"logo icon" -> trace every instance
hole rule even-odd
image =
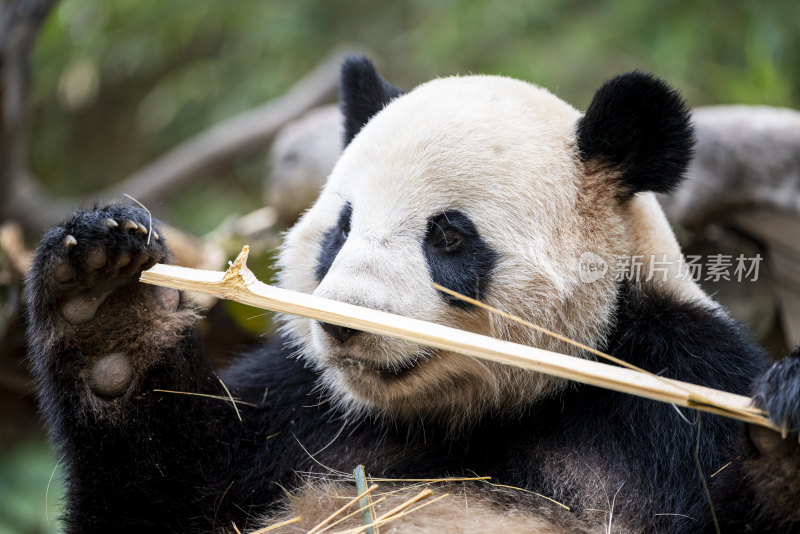
[[[609,268],[607,262],[599,255],[586,251],[578,259],[578,271],[579,279],[584,283],[593,283],[600,279],[608,272]]]

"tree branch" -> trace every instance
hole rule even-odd
[[[327,58],[282,96],[215,125],[180,144],[156,160],[119,183],[94,194],[105,197],[116,197],[125,192],[146,204],[153,204],[198,176],[230,163],[234,158],[243,154],[265,149],[268,142],[282,126],[298,117],[310,109],[335,98],[341,64],[347,52],[341,48],[330,54]]]
[[[281,96],[210,127],[178,145],[148,165],[112,186],[85,196],[55,199],[46,195],[26,170],[18,170],[8,182],[9,190],[5,196],[10,201],[1,207],[0,215],[17,219],[29,234],[40,231],[67,214],[77,206],[99,198],[112,199],[121,197],[123,193],[130,195],[146,205],[156,205],[167,196],[191,181],[213,170],[230,164],[236,157],[263,149],[280,128],[312,108],[332,100],[338,87],[339,69],[348,49],[340,48],[333,52],[308,74]]]
[[[42,24],[56,0],[8,0],[0,3],[0,219],[11,218],[26,220],[24,206],[19,205],[19,198],[33,191],[30,182],[26,162],[29,127],[30,63],[35,39]]]

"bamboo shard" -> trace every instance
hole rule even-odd
[[[249,247],[245,246],[226,272],[206,271],[170,265],[158,264],[141,274],[141,282],[175,289],[196,291],[260,308],[300,316],[376,334],[398,338],[432,347],[547,374],[659,401],[726,416],[777,430],[763,411],[753,407],[751,398],[693,384],[518,344],[437,324],[330,300],[268,285],[259,281],[246,265]]]

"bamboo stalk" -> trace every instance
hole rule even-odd
[[[367,526],[373,524],[374,512],[371,498],[369,494],[366,494],[367,484],[364,466],[359,464],[354,470],[354,475],[357,492],[364,495],[359,501],[359,505],[362,510],[362,516],[366,534],[375,534],[375,528],[372,526]]]
[[[753,407],[751,398],[718,390],[580,358],[513,343],[437,324],[343,303],[268,285],[258,281],[245,264],[250,247],[245,246],[226,272],[207,271],[160,264],[141,274],[141,282],[178,289],[196,291],[260,308],[296,315],[375,334],[393,337],[440,349],[526,369],[655,400],[726,416],[778,430],[766,417],[766,413]]]

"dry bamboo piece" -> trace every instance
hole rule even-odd
[[[303,518],[300,516],[298,516],[282,522],[274,524],[250,533],[251,534],[264,534],[266,533],[288,525],[300,522]]]
[[[778,430],[767,418],[764,411],[754,408],[750,398],[693,384],[665,378],[585,359],[518,344],[433,323],[339,302],[260,283],[246,265],[249,247],[245,246],[226,272],[207,271],[162,264],[158,264],[141,274],[141,282],[177,289],[196,291],[260,308],[310,318],[375,334],[393,337],[440,349],[522,368],[659,401],[726,416]]]
[[[371,522],[362,526],[348,529],[341,533],[354,534],[359,534],[367,532],[372,529],[392,520],[392,519],[400,516],[402,512],[414,504],[433,495],[433,491],[427,488],[415,496],[385,513]],[[445,494],[441,497],[449,496],[449,494]]]
[[[319,523],[305,534],[315,534],[325,527],[329,523],[338,516],[345,512],[349,508],[358,501],[369,494],[373,491],[378,488],[378,485],[373,484],[373,485],[349,501],[325,519]]]

